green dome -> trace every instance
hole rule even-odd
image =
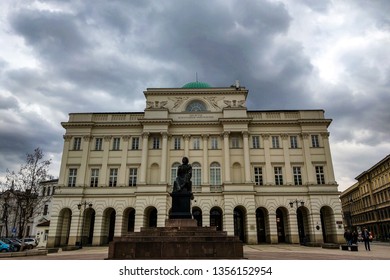
[[[208,84],[204,82],[203,82],[195,81],[197,82],[192,82],[188,83],[181,87],[184,88],[194,89],[199,88],[210,88],[212,87]]]

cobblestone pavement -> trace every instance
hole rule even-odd
[[[338,249],[324,249],[320,247],[309,247],[291,244],[257,245],[244,245],[244,258],[251,260],[390,260],[390,243],[373,242],[371,245],[371,251],[366,251],[364,248],[364,244],[359,243],[357,252],[345,251]],[[85,247],[79,250],[67,251],[60,250],[58,253],[52,253],[45,255],[35,255],[19,257],[5,258],[0,258],[0,262],[3,260],[103,260],[107,258],[108,254],[108,247]]]

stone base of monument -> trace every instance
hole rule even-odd
[[[109,245],[108,259],[118,260],[129,259],[226,259],[243,259],[243,244],[237,236],[228,236],[226,232],[222,231],[217,231],[215,227],[198,227],[195,219],[167,219],[165,227],[149,228],[141,228],[141,232],[133,232],[121,237],[115,238]]]

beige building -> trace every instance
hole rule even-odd
[[[231,235],[238,235],[244,242],[252,244],[260,243],[343,242],[342,215],[338,189],[335,180],[329,142],[328,127],[332,120],[324,118],[324,110],[252,111],[247,109],[246,102],[248,91],[237,83],[231,87],[216,88],[200,82],[192,82],[180,88],[149,88],[145,91],[146,105],[144,112],[102,113],[71,113],[67,122],[61,123],[65,129],[63,153],[57,192],[54,197],[48,242],[48,247],[71,245],[81,242],[85,245],[97,245],[106,244],[115,236],[120,236],[130,231],[140,231],[141,227],[164,226],[171,207],[170,192],[177,168],[183,156],[187,156],[193,168],[192,180],[194,195],[192,203],[192,213],[200,226],[215,226]]]
[[[353,185],[346,190],[342,192],[340,197],[346,226],[354,230],[361,231],[363,227],[367,227],[369,231],[371,231],[375,239],[382,240],[390,238],[390,155],[387,156],[369,169],[363,172],[355,178],[358,182]]]

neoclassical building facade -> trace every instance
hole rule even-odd
[[[115,236],[120,236],[132,231],[140,231],[141,227],[163,227],[171,209],[170,193],[177,169],[183,156],[187,156],[193,169],[192,180],[194,196],[192,203],[192,214],[200,227],[215,226],[231,235],[238,235],[243,242],[250,244],[266,243],[343,242],[342,212],[337,185],[335,181],[329,141],[328,127],[332,120],[324,118],[324,110],[305,110],[273,111],[247,110],[246,103],[248,90],[238,84],[228,87],[212,87],[205,83],[193,82],[179,88],[149,88],[145,91],[146,105],[144,112],[102,113],[71,113],[67,122],[61,123],[65,130],[62,160],[57,190],[53,200],[48,247],[74,245],[78,243],[95,246],[106,244]]]

